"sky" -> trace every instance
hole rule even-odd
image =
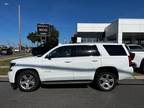
[[[37,26],[36,28],[37,23],[48,23],[52,24],[56,27],[60,34],[59,39],[60,43],[64,43],[64,40],[70,41],[71,38],[76,31],[76,24],[79,23],[109,23],[119,18],[144,18],[144,0],[22,0],[20,1],[21,7],[21,11],[22,33],[22,41],[23,45],[27,44],[32,45],[30,41],[28,41],[26,37],[27,37],[28,33],[37,31]],[[18,16],[17,5],[18,7],[19,0],[0,0],[0,45],[3,44],[17,45],[18,41]]]

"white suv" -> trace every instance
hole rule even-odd
[[[97,43],[95,44],[70,44],[60,45],[54,48],[42,56],[40,57],[31,57],[13,60],[10,64],[10,72],[8,73],[10,82],[13,86],[15,88],[19,87],[18,88],[23,91],[33,91],[39,88],[41,84],[61,84],[82,83],[86,83],[90,84],[91,83],[101,90],[105,91],[109,91],[113,89],[116,85],[118,80],[124,79],[132,77],[133,71],[132,67],[130,66],[131,62],[131,60],[129,56],[129,53],[126,48],[125,45],[121,44],[105,43]]]

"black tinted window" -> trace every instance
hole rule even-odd
[[[96,47],[97,46],[92,46],[82,45],[80,46],[75,46],[75,55],[73,56],[99,56],[100,55]]]
[[[109,55],[114,56],[120,56],[127,55],[122,45],[104,45],[104,47],[107,51]]]
[[[66,57],[71,57],[72,55],[72,47],[70,46],[62,46],[64,47],[60,47],[51,52],[49,56],[52,58]]]
[[[144,48],[142,46],[136,45],[134,46],[129,46],[130,51],[144,51]]]

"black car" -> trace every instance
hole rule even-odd
[[[35,56],[40,56],[44,54],[48,51],[50,50],[50,48],[43,44],[37,47],[32,48],[32,55]]]
[[[0,51],[0,55],[12,55],[13,53],[12,49],[10,48],[5,48],[7,49],[3,49]]]

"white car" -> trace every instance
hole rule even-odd
[[[131,61],[128,50],[126,49],[125,45],[121,44],[105,43],[97,43],[95,44],[70,44],[60,45],[47,52],[47,53],[40,57],[31,57],[13,60],[11,61],[10,66],[10,70],[8,73],[9,78],[9,82],[11,83],[14,88],[18,88],[23,91],[33,91],[39,88],[41,84],[62,84],[81,83],[85,83],[89,84],[92,83],[98,88],[101,90],[105,91],[109,91],[113,89],[116,85],[119,79],[120,80],[130,78],[133,76],[133,68],[129,65],[131,65]]]
[[[144,47],[140,46],[142,45],[132,44],[128,44],[127,46],[128,50],[134,54],[134,57],[133,62],[135,63],[134,68],[139,71],[139,72],[144,73]]]
[[[15,52],[19,52],[19,48],[15,48],[14,51]]]

